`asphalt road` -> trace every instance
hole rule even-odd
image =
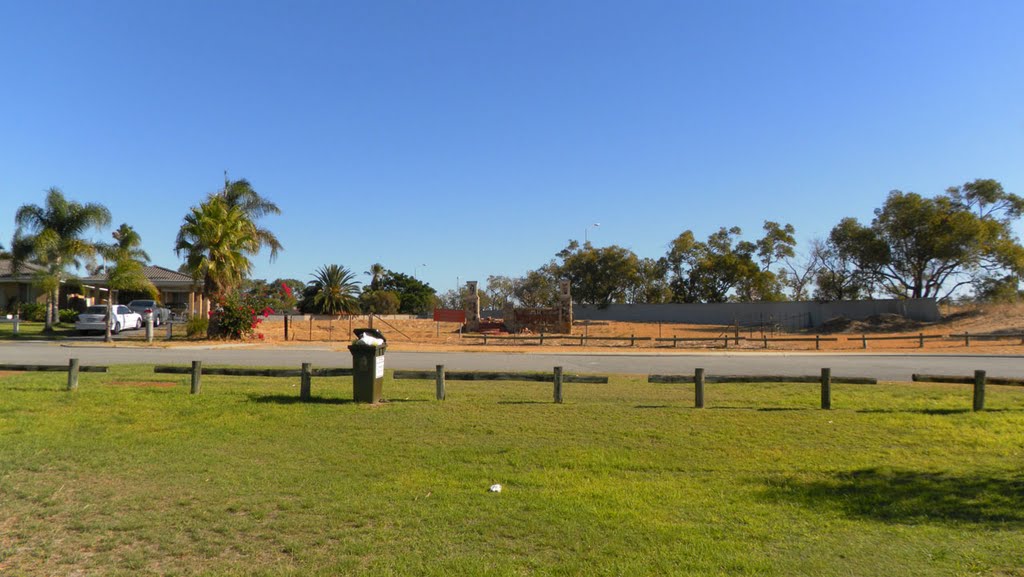
[[[550,371],[555,366],[562,366],[566,372],[600,374],[692,374],[694,367],[704,368],[709,375],[817,375],[822,367],[831,367],[833,375],[873,377],[885,381],[909,381],[913,373],[944,374],[968,376],[980,368],[993,377],[1024,378],[1024,358],[1017,356],[981,355],[772,353],[573,353],[409,352],[392,351],[386,354],[387,368],[431,370],[440,363],[450,370]],[[200,359],[205,365],[276,366],[298,367],[302,362],[310,362],[316,367],[351,367],[351,357],[348,351],[313,347],[256,348],[246,345],[231,345],[160,348],[139,347],[121,344],[115,347],[78,343],[65,345],[56,342],[0,342],[0,363],[63,364],[73,357],[79,358],[82,364],[103,365],[126,364],[187,364]]]

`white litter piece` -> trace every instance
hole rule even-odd
[[[495,484],[491,486],[490,487],[488,491],[491,492],[500,493],[502,490],[502,486],[499,484]]]
[[[359,343],[364,345],[375,346],[381,346],[384,344],[384,340],[372,336],[368,334],[364,333],[357,341]]]

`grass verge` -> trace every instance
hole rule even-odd
[[[969,385],[833,385],[833,411],[817,411],[818,391],[814,385],[760,384],[708,384],[706,410],[692,410],[692,386],[647,384],[639,377],[614,377],[608,385],[566,384],[564,405],[552,404],[550,383],[448,383],[448,401],[434,402],[432,381],[385,381],[386,404],[352,405],[350,378],[314,378],[315,403],[297,403],[298,380],[203,376],[203,395],[188,396],[188,376],[153,375],[151,367],[112,367],[109,374],[82,374],[78,392],[66,393],[63,374],[10,374],[0,377],[0,574],[211,575],[578,575],[1024,575],[1024,388],[989,387],[986,412],[971,413]],[[500,495],[485,491],[493,483],[504,485]]]

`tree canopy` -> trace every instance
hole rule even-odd
[[[928,198],[912,192],[891,191],[882,207],[875,210],[875,217],[868,227],[853,219],[844,219],[831,231],[830,242],[839,256],[852,262],[856,271],[888,295],[908,298],[947,297],[962,286],[1008,276],[1019,279],[1024,272],[1024,250],[1012,233],[1011,222],[1020,217],[1024,202],[1019,196],[1005,192],[1000,184],[993,180],[977,180],[948,190],[939,196]]]
[[[47,295],[47,309],[45,330],[50,331],[57,319],[56,307],[59,287],[67,276],[67,267],[80,268],[94,257],[97,251],[95,244],[83,237],[90,228],[98,230],[110,225],[111,217],[109,210],[101,204],[93,203],[83,204],[66,199],[60,189],[53,187],[47,191],[44,205],[26,204],[18,208],[15,215],[16,229],[11,251],[14,270],[18,270],[22,263],[30,261],[45,268],[37,277],[36,282]]]
[[[190,209],[184,218],[175,243],[176,254],[185,258],[185,268],[196,280],[203,280],[203,296],[216,300],[222,300],[228,292],[239,288],[252,269],[251,258],[265,248],[270,248],[270,259],[274,259],[282,248],[274,234],[259,225],[258,220],[265,215],[281,213],[276,205],[258,194],[246,180],[231,181],[225,178],[225,187],[219,192],[209,195],[203,203]]]

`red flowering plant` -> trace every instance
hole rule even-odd
[[[266,299],[250,294],[231,293],[218,302],[218,306],[211,312],[211,336],[228,339],[238,340],[253,337],[257,328],[267,316],[273,313],[273,309],[266,304]],[[258,338],[263,339],[263,334],[259,333]]]

